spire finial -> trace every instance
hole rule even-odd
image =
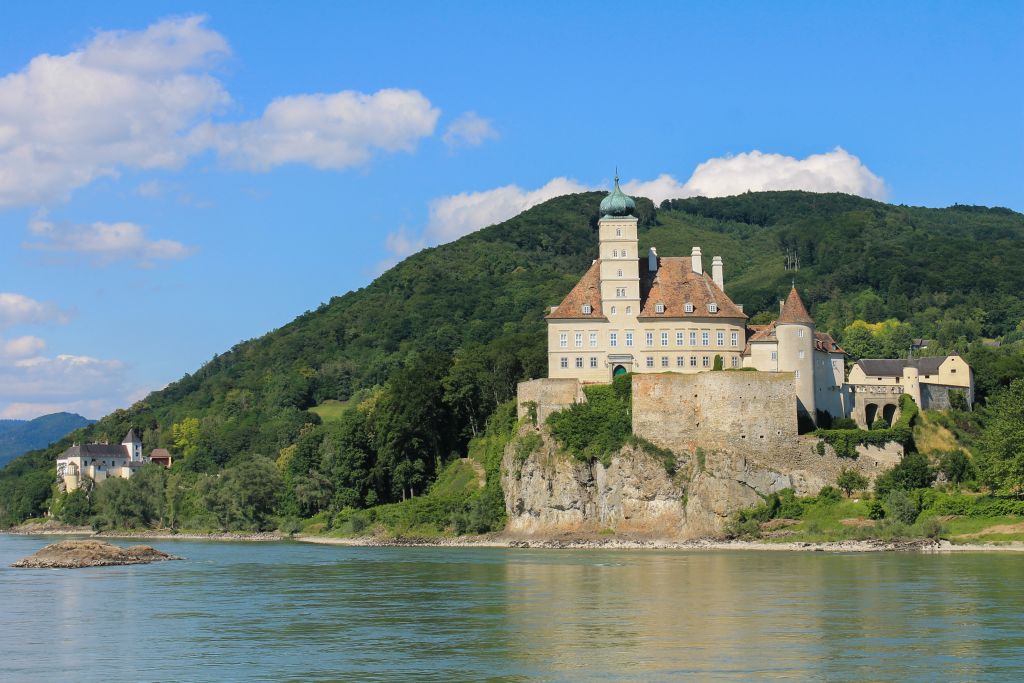
[[[615,184],[618,185],[619,181],[619,174],[617,165],[616,164],[615,171]]]
[[[795,288],[795,278],[796,277],[792,278],[792,283],[791,285],[794,290]]]

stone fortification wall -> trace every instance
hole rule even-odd
[[[573,378],[545,378],[522,382],[518,384],[517,393],[517,413],[520,418],[526,416],[530,402],[536,404],[538,424],[544,424],[550,414],[564,409],[575,403],[587,401],[582,389],[582,383]]]
[[[693,450],[697,445],[706,448],[733,445],[760,450],[773,450],[797,437],[796,396],[792,373],[740,372],[721,371],[692,374],[650,374],[633,376],[633,431],[637,435],[674,450]]]

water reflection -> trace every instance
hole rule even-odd
[[[4,598],[0,629],[8,635],[0,668],[1,680],[203,680],[588,679],[668,680],[682,678],[741,680],[759,677],[842,680],[1014,679],[1024,665],[1024,558],[1005,555],[842,555],[787,553],[608,552],[432,549],[369,549],[280,544],[159,543],[188,562],[67,572],[0,569],[0,589]],[[0,565],[40,548],[44,539],[0,537]]]

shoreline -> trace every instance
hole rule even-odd
[[[0,530],[0,534],[23,536],[82,536],[99,539],[146,539],[233,542],[290,542],[353,547],[405,547],[492,548],[581,550],[656,550],[701,551],[837,552],[846,553],[887,552],[913,552],[929,554],[940,554],[964,552],[1024,552],[1024,542],[1015,541],[1004,544],[955,544],[947,540],[913,539],[896,541],[888,540],[852,540],[809,542],[796,541],[780,542],[704,539],[685,540],[665,539],[639,539],[604,537],[580,537],[546,538],[495,535],[434,538],[364,536],[347,538],[306,534],[287,535],[279,532],[174,532],[155,530],[96,532],[87,527],[31,527]]]

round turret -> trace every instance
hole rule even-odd
[[[616,173],[613,191],[606,196],[600,203],[600,212],[603,217],[619,217],[632,215],[635,209],[635,201],[630,197],[621,191],[619,184],[619,179]]]

